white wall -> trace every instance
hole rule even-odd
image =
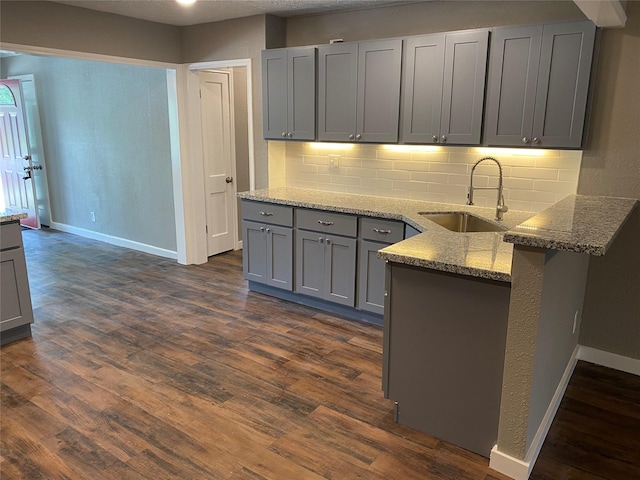
[[[166,70],[160,69],[72,59],[26,55],[2,59],[2,76],[33,73],[36,79],[50,194],[52,223],[131,241],[174,252],[176,248],[175,220],[171,174]],[[91,221],[90,212],[95,212],[96,222]]]

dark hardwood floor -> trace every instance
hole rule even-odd
[[[2,347],[0,357],[0,479],[197,479],[270,480],[331,479],[506,479],[489,468],[486,459],[393,422],[393,403],[383,398],[380,388],[382,330],[246,291],[239,253],[223,254],[200,266],[183,266],[169,260],[53,231],[23,232],[35,315],[32,338]],[[538,479],[639,479],[640,385],[639,378],[580,363],[531,478]]]

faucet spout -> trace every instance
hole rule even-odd
[[[468,198],[467,205],[474,205],[473,201],[474,191],[479,189],[482,190],[497,190],[496,221],[503,221],[503,214],[508,211],[508,207],[504,204],[503,185],[503,171],[502,166],[498,160],[493,157],[487,156],[489,157],[483,157],[474,164],[471,170],[470,179],[470,185],[468,189]],[[474,173],[477,166],[484,161],[492,161],[498,166],[499,172],[499,182],[498,187],[474,187],[473,183]]]

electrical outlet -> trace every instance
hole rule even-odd
[[[90,213],[90,217],[92,222],[96,222],[95,212],[91,211]]]
[[[337,168],[339,167],[339,163],[340,155],[336,154],[329,154],[329,164],[330,168]]]

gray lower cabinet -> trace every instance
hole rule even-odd
[[[34,320],[23,245],[20,225],[17,221],[4,223],[0,227],[0,343],[5,344],[31,335],[30,325]]]
[[[302,209],[296,209],[296,274],[295,278],[296,292],[351,307],[355,307],[355,299],[357,231],[357,218],[349,215]]]
[[[582,141],[595,37],[595,25],[589,21],[515,27],[500,27],[493,30],[489,70],[485,130],[485,144],[499,146],[519,146],[539,148],[576,148],[581,146]]]
[[[289,48],[266,50],[262,52],[263,102],[263,131],[265,139],[304,140],[315,140],[316,104],[316,50],[313,46],[303,48]]]
[[[326,141],[394,143],[398,141],[402,46],[402,40],[393,39],[355,43],[342,43],[319,46],[318,54],[318,139]]]
[[[397,402],[396,418],[398,422],[487,457],[497,440],[511,284],[436,271],[390,262],[387,266],[387,292],[384,322],[383,357],[383,389],[386,397]]]
[[[404,223],[390,220],[362,217],[360,221],[358,248],[358,291],[357,308],[366,311],[382,315],[384,311],[385,285],[385,262],[377,257],[377,251],[389,245],[401,241],[404,237]]]
[[[445,144],[479,144],[481,137],[489,31],[485,29],[479,30],[410,37],[405,40],[405,56],[403,82],[403,98],[401,139],[404,143]]]
[[[245,279],[291,291],[293,290],[293,208],[287,206],[242,200],[243,254],[243,275]]]

